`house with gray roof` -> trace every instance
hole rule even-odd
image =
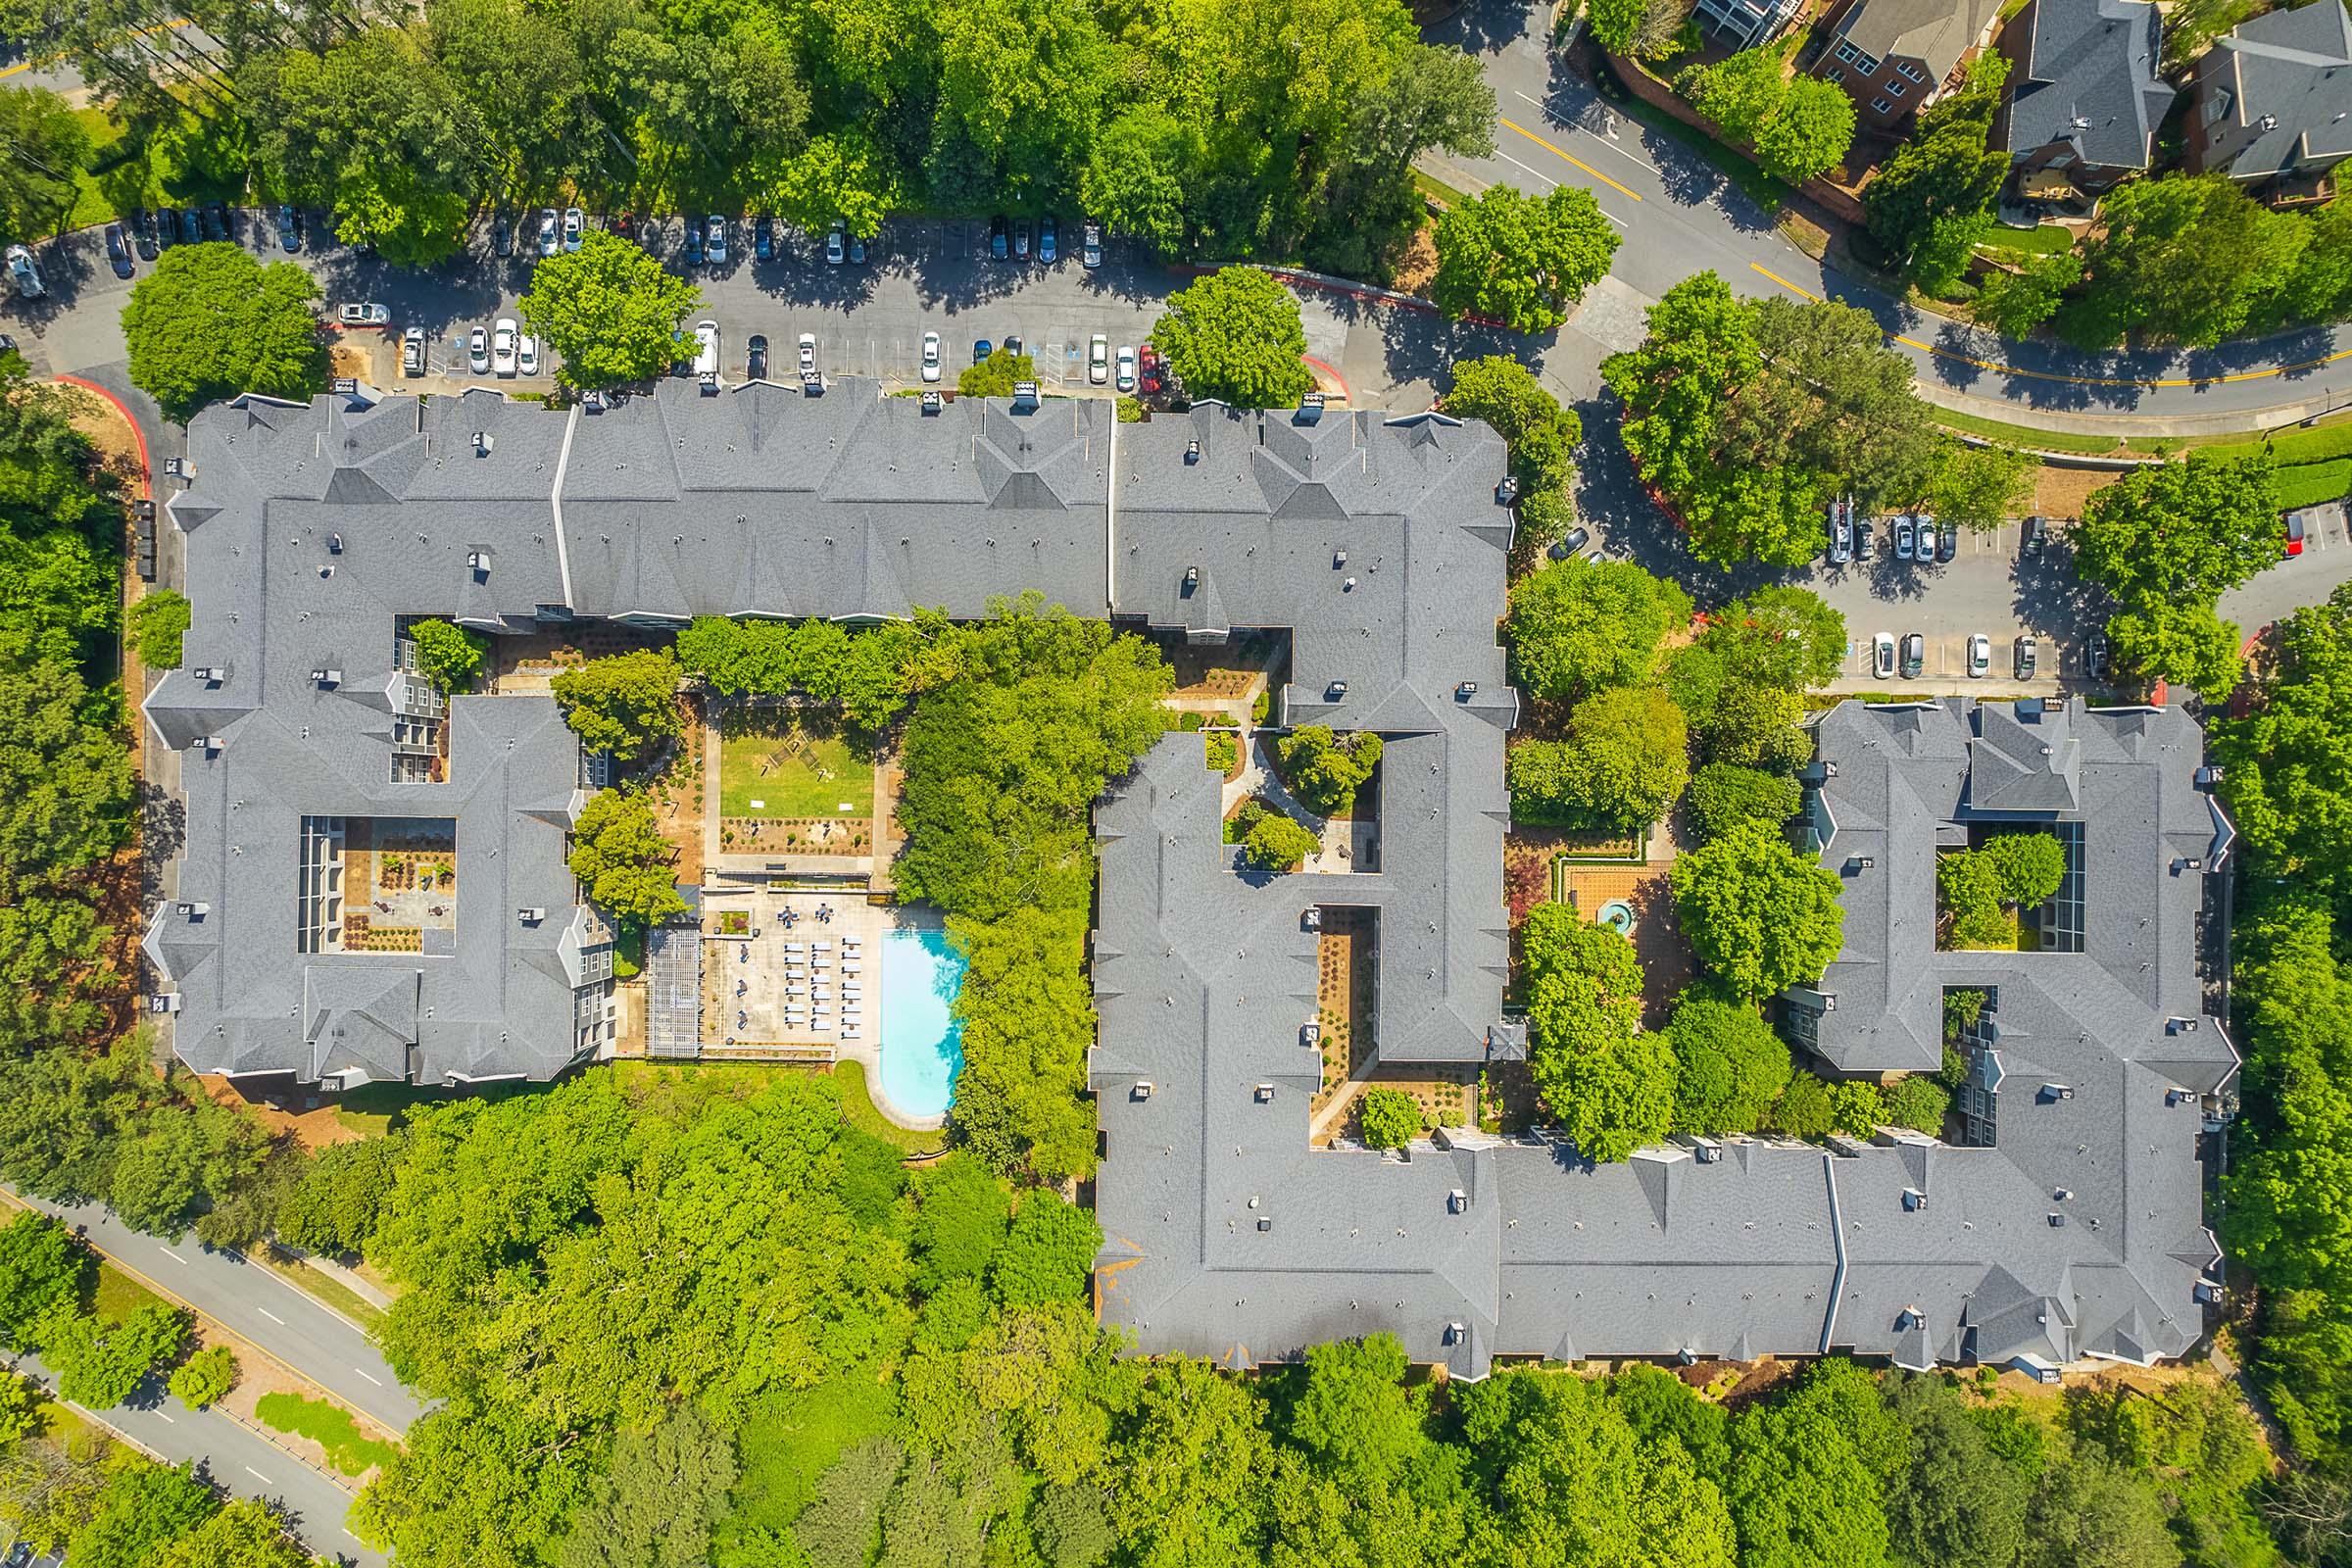
[[[2150,168],[2157,129],[2178,93],[2161,75],[2161,15],[2149,0],[2031,0],[2002,29],[2000,47],[2013,64],[2008,94],[1995,116],[1988,145],[2010,153],[2017,191],[2028,200],[2077,205]]]
[[[2313,0],[2305,5],[2269,12],[2218,39],[2196,65],[2191,83],[2193,104],[2186,135],[2185,163],[2191,172],[2223,174],[2254,193],[2275,200],[2318,200],[2333,194],[2332,171],[2352,154],[2352,14],[2340,0]]]
[[[1966,56],[1986,43],[1999,16],[1999,0],[1851,0],[1826,17],[1810,68],[1817,76],[1842,88],[1854,101],[1860,121],[1877,130],[1896,133],[1921,109],[1934,102]]]

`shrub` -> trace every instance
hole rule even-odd
[[[608,753],[624,764],[645,759],[681,732],[675,693],[680,668],[667,651],[638,651],[600,659],[557,674],[550,686],[565,719],[589,751]]]
[[[1684,799],[1698,840],[1712,840],[1745,822],[1764,822],[1776,828],[1800,808],[1802,791],[1793,778],[1727,762],[1709,762],[1697,770]]]
[[[486,654],[486,643],[478,634],[435,617],[413,622],[409,629],[409,638],[415,646],[419,670],[441,693],[450,694],[471,688]]]
[[[1904,1078],[1884,1093],[1884,1115],[1889,1124],[1916,1130],[1933,1135],[1939,1135],[1950,1103],[1950,1095],[1933,1076],[1913,1075]]]
[[[1279,873],[1292,870],[1320,848],[1320,840],[1315,834],[1286,814],[1261,808],[1261,814],[1242,839],[1241,859],[1246,866],[1264,872]]]
[[[223,1396],[235,1384],[239,1371],[234,1355],[227,1347],[214,1347],[196,1352],[172,1373],[169,1382],[169,1391],[191,1408],[203,1408]]]
[[[1405,1148],[1423,1127],[1419,1104],[1412,1096],[1398,1090],[1375,1086],[1366,1091],[1358,1105],[1359,1121],[1364,1142],[1373,1148],[1397,1149]]]
[[[1292,792],[1310,809],[1324,816],[1344,815],[1352,809],[1356,789],[1368,780],[1382,754],[1382,743],[1378,735],[1359,731],[1339,739],[1328,726],[1307,725],[1279,740],[1276,749]]]
[[[182,639],[191,622],[191,608],[188,601],[176,591],[165,589],[146,593],[124,612],[124,634],[140,663],[154,670],[177,669],[182,663]]]
[[[1230,773],[1239,760],[1239,747],[1235,736],[1224,732],[1213,732],[1204,737],[1205,763],[1208,769],[1221,775]]]

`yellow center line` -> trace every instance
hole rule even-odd
[[[1640,194],[1583,162],[1550,141],[1526,129],[1506,118],[1498,118],[1498,122],[1506,128],[1548,150],[1583,172],[1636,202],[1643,200]]]
[[[2352,349],[2339,350],[2327,356],[2295,364],[2203,377],[2173,377],[2149,379],[2075,375],[2032,369],[1981,359],[1887,330],[1883,334],[1893,342],[1938,357],[2003,375],[2089,386],[2151,388],[2187,388],[2248,381],[2280,376],[2321,368],[2352,358]],[[1783,277],[1759,264],[1750,263],[1752,271],[1808,300],[1821,301],[1823,297]]]

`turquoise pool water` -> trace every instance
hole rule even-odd
[[[942,1116],[954,1102],[953,1082],[961,1065],[960,1025],[950,1010],[967,965],[942,931],[899,928],[886,933],[882,951],[879,1046],[881,1090],[891,1106],[910,1116]]]

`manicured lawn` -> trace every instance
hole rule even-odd
[[[1421,194],[1448,207],[1468,203],[1472,198],[1470,193],[1460,190],[1418,170],[1410,172],[1411,182]]]
[[[1932,405],[1929,415],[1936,423],[1952,430],[2027,448],[2085,455],[2103,455],[2123,451],[2124,443],[2115,437],[2049,431],[1995,420]]]
[[[1979,244],[1978,249],[1984,251],[2006,251],[2025,256],[2036,256],[2065,253],[2073,248],[2074,237],[2070,231],[2058,224],[2040,224],[2031,230],[2001,225],[1990,230]]]
[[[911,1130],[895,1125],[873,1105],[867,1087],[864,1064],[857,1060],[842,1060],[833,1067],[833,1075],[840,1095],[843,1116],[850,1125],[911,1154],[936,1152],[945,1143],[945,1134],[936,1130]]]
[[[748,726],[742,731],[721,731],[720,808],[721,816],[795,818],[870,818],[873,809],[874,770],[870,744],[856,732],[826,732],[797,725],[779,731],[755,731]]]
[[[2279,501],[2282,509],[2291,510],[2317,505],[2352,495],[2352,458],[2281,468],[2278,476]]]
[[[369,1330],[379,1327],[386,1314],[332,1277],[300,1262],[270,1255],[270,1248],[261,1247],[247,1252],[248,1261],[260,1263],[299,1290]]]
[[[199,206],[218,199],[237,206],[261,197],[248,191],[245,172],[238,166],[237,137],[219,135],[205,120],[193,114],[178,122],[161,123],[137,138],[101,109],[82,108],[74,113],[91,141],[90,168],[76,173],[77,197],[64,226],[74,229],[106,222],[136,208]]]
[[[312,1439],[324,1446],[329,1461],[346,1475],[358,1476],[376,1466],[388,1465],[399,1453],[393,1446],[366,1435],[349,1412],[334,1404],[283,1392],[262,1395],[256,1405],[256,1414],[266,1424],[277,1430]]]
[[[2298,428],[2273,434],[2266,445],[2281,466],[2316,464],[2352,457],[2352,418],[2307,430]],[[2264,441],[2237,439],[2213,442],[2207,448],[2215,456],[2225,458],[2249,457],[2264,449]]]
[[[99,1263],[93,1304],[95,1315],[108,1322],[120,1322],[141,1306],[156,1305],[172,1310],[174,1304],[136,1281],[110,1262],[102,1258]]]

